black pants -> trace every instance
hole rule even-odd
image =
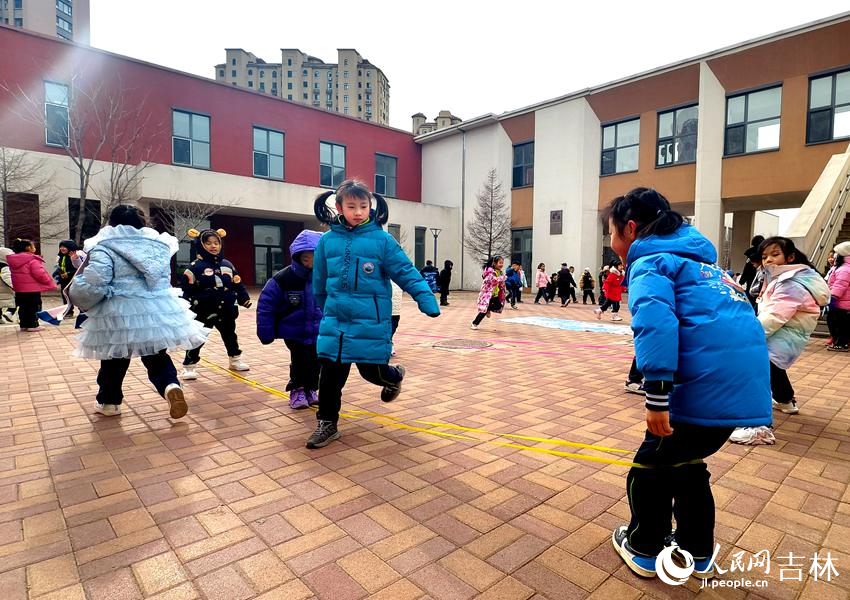
[[[440,289],[440,305],[444,306],[448,305],[448,301],[447,301],[449,293],[449,288],[445,287]]]
[[[30,328],[37,328],[39,324],[36,314],[42,309],[42,301],[40,292],[15,292],[15,301],[18,308],[19,324],[21,329]]]
[[[832,338],[834,346],[847,346],[850,339],[850,311],[843,309],[832,307],[827,314],[827,319],[830,335]]]
[[[315,344],[305,344],[292,340],[283,340],[290,352],[290,379],[286,387],[286,391],[302,388],[306,391],[319,390],[319,376],[320,368]]]
[[[561,301],[562,306],[566,305],[569,300],[569,291],[565,290],[561,292],[559,292],[559,297]]]
[[[591,305],[596,303],[595,295],[592,289],[583,289],[583,304],[587,303],[588,298],[590,298]]]
[[[507,299],[511,306],[515,306],[518,298],[519,298],[519,288],[511,286],[507,288]]]
[[[391,318],[391,340],[398,328],[400,321],[400,315],[392,315]]]
[[[342,363],[320,358],[319,405],[317,416],[317,420],[337,422],[341,406],[341,394],[349,375],[352,363]],[[402,379],[400,371],[396,368],[385,364],[357,363],[356,366],[362,378],[369,382],[382,387],[399,383]]]
[[[96,398],[98,403],[120,405],[123,399],[122,385],[130,363],[130,358],[117,358],[102,361],[97,377],[97,382],[99,389]],[[170,356],[163,350],[156,354],[141,357],[141,361],[147,370],[148,378],[160,395],[164,396],[165,388],[169,385],[178,383],[176,370]]]
[[[569,292],[569,296],[572,302],[575,303],[577,302],[577,298],[575,289],[574,287],[570,287],[568,291]]]
[[[541,297],[545,300],[543,301],[548,301],[548,297],[546,292],[546,288],[538,288],[538,290],[534,303],[538,303],[541,298]]]
[[[241,355],[241,351],[239,347],[236,331],[235,319],[230,318],[224,319],[219,318],[213,321],[203,321],[205,327],[218,329],[227,351],[229,357],[236,357]],[[187,351],[183,363],[185,365],[193,365],[200,362],[200,353],[204,343],[196,348]]]
[[[478,325],[481,323],[486,316],[486,314],[492,311],[500,312],[503,306],[498,297],[492,297],[488,305],[487,311],[484,313],[479,312],[473,321],[473,324]]]
[[[522,287],[518,287],[516,291],[516,298],[517,302],[522,303],[521,296],[522,298],[522,292],[523,288]]]
[[[649,468],[632,467],[627,478],[627,492],[632,515],[628,530],[628,541],[633,550],[647,556],[656,556],[664,546],[664,539],[670,532],[672,527],[671,518],[676,515],[676,542],[698,559],[712,556],[714,545],[713,533],[715,520],[715,506],[709,482],[710,474],[703,459],[713,454],[722,447],[734,429],[730,427],[707,427],[678,423],[673,423],[673,435],[661,438],[647,431],[644,440],[633,459],[636,464],[653,465]]]
[[[618,313],[620,308],[620,301],[613,301],[607,298],[606,298],[600,306],[601,312],[606,312],[609,307],[612,307],[612,313]]]
[[[794,399],[795,393],[786,371],[780,368],[771,362],[770,365],[770,380],[772,395],[774,400],[781,403],[787,403]]]
[[[637,366],[636,357],[632,361],[628,377],[628,382],[643,383],[643,375]]]

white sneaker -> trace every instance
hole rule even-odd
[[[730,435],[729,441],[733,443],[748,445],[773,445],[775,442],[775,437],[770,427],[766,426],[759,426],[757,427],[748,427],[736,428],[734,432]]]
[[[183,369],[179,376],[180,379],[188,381],[192,380],[196,380],[198,378],[197,367],[196,365],[186,365]]]
[[[642,395],[646,395],[645,394],[643,383],[639,382],[626,381],[624,385],[625,392]]]
[[[470,328],[473,330],[478,330],[479,326],[475,324],[472,324]]]
[[[796,401],[793,399],[787,403],[782,403],[772,400],[772,404],[773,408],[782,412],[786,414],[798,414],[799,411],[796,404]]]
[[[188,408],[182,388],[177,384],[172,383],[167,386],[164,391],[164,398],[168,401],[170,409],[170,414],[171,418],[176,419],[182,418],[188,412]]]
[[[235,371],[246,371],[250,370],[250,366],[241,359],[241,356],[237,356],[235,357],[229,357],[229,369]]]
[[[597,320],[601,320],[602,312],[602,310],[598,308],[596,309],[594,309],[595,317],[596,315]]]
[[[121,407],[120,405],[96,403],[95,412],[102,415],[107,416],[119,416],[121,413]]]
[[[611,320],[614,321],[621,321],[624,319],[617,314],[612,314]]]

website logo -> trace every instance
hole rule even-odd
[[[676,546],[667,546],[658,555],[656,559],[656,574],[663,582],[674,586],[683,585],[688,579],[695,569],[694,561],[692,555],[686,551]]]

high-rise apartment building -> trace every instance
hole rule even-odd
[[[90,40],[90,5],[89,0],[0,0],[0,24],[13,26],[46,35],[55,36],[74,42],[89,44]]]
[[[216,80],[293,101],[386,125],[389,120],[389,83],[382,70],[366,60],[354,49],[338,49],[338,63],[325,63],[321,59],[304,53],[297,49],[282,49],[280,63],[269,63],[250,52],[237,48],[228,48],[226,52],[226,62],[215,66]]]

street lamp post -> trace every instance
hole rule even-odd
[[[434,238],[434,265],[437,266],[437,243],[438,237],[442,230],[438,228],[430,228],[430,232],[431,231]]]

